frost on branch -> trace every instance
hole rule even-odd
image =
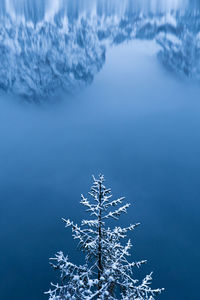
[[[116,227],[112,228],[108,227],[106,222],[110,219],[118,220],[121,214],[127,213],[130,204],[124,204],[125,197],[120,198],[116,200],[112,200],[111,190],[106,188],[104,184],[104,176],[100,175],[97,179],[93,176],[93,184],[89,193],[89,199],[81,195],[81,203],[86,209],[90,216],[90,219],[82,220],[80,227],[71,220],[62,219],[65,223],[66,227],[71,227],[73,238],[77,240],[79,248],[85,253],[85,265],[78,266],[70,262],[66,256],[61,252],[57,253],[55,258],[50,259],[53,268],[60,271],[60,284],[51,284],[52,288],[47,293],[49,296],[49,300],[65,300],[69,299],[86,300],[113,300],[117,299],[130,300],[154,300],[156,295],[160,294],[163,289],[151,289],[152,273],[146,276],[141,282],[134,278],[133,268],[138,268],[147,261],[143,260],[138,262],[130,262],[129,259],[132,246],[130,240],[122,243],[127,236],[128,232],[133,231],[140,223],[134,224],[127,227]]]

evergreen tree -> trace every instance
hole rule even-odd
[[[104,184],[104,176],[100,175],[97,179],[93,176],[93,184],[89,193],[90,200],[81,195],[81,204],[85,207],[91,218],[87,220],[83,220],[80,226],[69,220],[63,219],[67,227],[71,227],[74,239],[77,239],[81,250],[85,253],[85,264],[79,266],[72,263],[64,255],[62,252],[57,253],[55,257],[51,259],[51,264],[53,268],[60,271],[61,277],[61,284],[52,284],[52,289],[46,293],[49,295],[49,300],[65,300],[69,299],[86,300],[113,300],[117,299],[130,300],[153,300],[156,295],[161,293],[162,289],[152,289],[150,286],[152,278],[151,274],[145,277],[141,282],[133,278],[133,271],[134,267],[139,267],[147,261],[129,262],[130,250],[132,246],[129,239],[125,245],[120,242],[126,237],[128,232],[133,230],[140,224],[131,225],[127,227],[117,227],[111,228],[105,225],[109,219],[117,220],[122,214],[127,212],[130,204],[123,204],[124,197],[116,200],[112,200],[111,190],[106,188]]]

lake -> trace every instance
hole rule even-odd
[[[81,192],[86,196],[92,182],[91,174],[103,173],[115,197],[124,196],[132,204],[128,214],[120,220],[120,225],[138,222],[142,223],[130,237],[133,243],[133,259],[148,259],[148,264],[141,269],[142,275],[154,271],[153,286],[167,289],[157,298],[163,300],[199,300],[198,286],[199,282],[200,252],[199,230],[200,226],[199,210],[200,184],[200,42],[200,1],[112,0],[62,0],[58,1],[42,0],[0,0],[0,228],[0,286],[2,299],[29,300],[39,300],[48,299],[44,292],[48,290],[52,281],[57,282],[58,278],[49,265],[49,259],[60,249],[74,261],[81,261],[70,231],[64,227],[61,217],[70,218],[78,222],[86,215],[79,203]]]

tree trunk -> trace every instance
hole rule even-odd
[[[102,264],[102,238],[101,221],[102,215],[101,217],[102,212],[102,208],[101,206],[102,202],[102,198],[101,183],[99,185],[99,208],[98,225],[98,233],[99,237],[98,242],[98,290],[102,289],[101,288],[100,280],[102,273],[103,269]]]

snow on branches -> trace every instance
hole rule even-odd
[[[57,253],[55,258],[50,259],[53,268],[60,271],[60,284],[51,284],[53,288],[46,293],[49,295],[49,300],[65,300],[69,299],[73,300],[115,300],[119,299],[128,300],[153,300],[156,295],[160,294],[163,289],[153,289],[150,287],[152,279],[152,273],[148,275],[140,282],[133,277],[133,268],[138,268],[147,261],[143,260],[138,262],[129,262],[130,250],[132,247],[130,240],[122,244],[122,240],[127,237],[128,232],[134,230],[140,223],[134,224],[127,227],[116,227],[112,228],[108,227],[106,222],[110,219],[118,220],[121,215],[127,212],[130,204],[124,204],[124,197],[112,201],[111,189],[107,189],[104,184],[104,176],[100,174],[98,178],[93,177],[93,184],[89,193],[89,199],[81,195],[81,203],[86,209],[90,216],[90,219],[82,220],[80,227],[71,220],[63,219],[66,227],[71,227],[73,238],[77,240],[80,248],[85,254],[85,265],[78,266],[70,262],[66,256],[61,252]]]

